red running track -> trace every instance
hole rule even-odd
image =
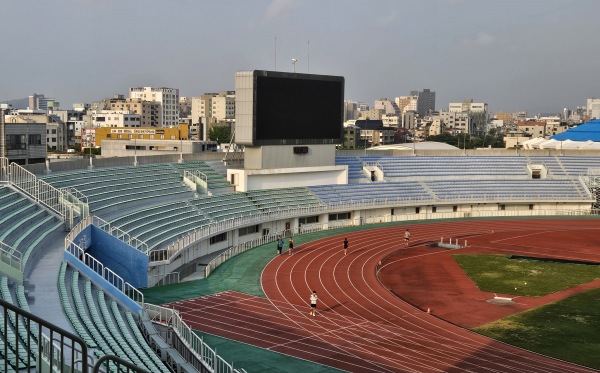
[[[534,220],[460,221],[374,229],[325,238],[299,247],[293,256],[281,255],[269,263],[263,272],[262,285],[268,299],[230,292],[174,303],[188,323],[195,329],[353,372],[590,372],[595,371],[496,342],[428,314],[394,295],[387,287],[415,304],[436,298],[441,292],[434,289],[435,285],[445,285],[443,293],[454,286],[458,289],[470,287],[470,280],[456,270],[448,271],[448,251],[429,248],[425,244],[439,241],[440,237],[465,237],[473,243],[470,249],[479,252],[496,253],[560,255],[573,259],[600,259],[590,247],[567,240],[571,245],[567,248],[559,238],[559,248],[538,240],[548,233],[560,238],[595,230],[599,222],[590,219],[572,220]],[[451,297],[435,305],[434,314],[467,314],[477,318],[490,313],[481,294],[455,290]],[[402,284],[414,281],[410,268],[421,268],[415,273],[437,279],[429,284],[426,277],[420,285],[421,291],[406,294]],[[314,318],[309,316],[308,297],[313,289],[319,294],[319,314]],[[343,237],[348,237],[350,244],[349,255],[344,256],[341,249]],[[404,246],[403,233],[408,226],[412,232],[410,245]],[[519,239],[536,233],[538,239]],[[379,269],[385,287],[376,274]],[[491,309],[503,306],[491,305]]]

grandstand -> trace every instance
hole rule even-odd
[[[336,157],[336,166],[347,166],[348,184],[295,186],[234,192],[227,180],[225,166],[200,159],[174,163],[162,162],[132,166],[127,164],[75,169],[36,175],[38,182],[64,196],[47,201],[24,186],[5,165],[0,190],[0,236],[2,243],[0,294],[3,301],[23,311],[22,315],[5,311],[6,329],[1,329],[0,365],[14,369],[54,361],[37,359],[48,325],[35,323],[28,330],[22,316],[44,315],[50,305],[39,303],[53,287],[59,295],[57,307],[62,312],[49,318],[87,348],[90,362],[106,356],[114,356],[133,366],[150,371],[194,371],[243,372],[223,362],[208,346],[202,345],[202,353],[190,354],[186,347],[197,348],[201,342],[195,339],[178,316],[156,306],[146,304],[134,285],[142,276],[147,285],[183,281],[186,275],[198,274],[198,259],[230,256],[274,239],[280,234],[295,234],[344,226],[416,219],[458,218],[478,216],[590,214],[594,199],[584,177],[589,169],[600,168],[600,156],[549,156],[545,155],[503,156],[375,156],[357,153]],[[201,172],[207,179],[205,194],[183,182],[185,171]],[[67,204],[77,225],[69,228],[56,203]],[[163,339],[169,330],[174,331],[179,343]],[[532,169],[543,167],[542,178],[534,178]],[[96,258],[99,242],[105,251]],[[203,273],[208,275],[214,267],[211,263]],[[133,264],[144,260],[144,267]]]

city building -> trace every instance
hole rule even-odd
[[[45,98],[44,94],[40,94],[34,93],[33,95],[29,96],[28,107],[31,110],[54,110],[59,108],[59,102],[52,98]]]
[[[349,120],[356,120],[358,116],[357,114],[358,112],[358,103],[351,101],[346,100],[345,102],[344,100],[344,122],[348,121]]]
[[[106,110],[102,110],[98,112],[96,111],[90,111],[92,127],[141,127],[141,116],[138,114],[132,114],[128,111]]]
[[[343,149],[355,149],[360,146],[358,146],[360,137],[360,128],[354,124],[355,120],[351,120],[351,121],[344,123],[344,140],[342,146]]]
[[[98,112],[105,110],[110,110],[118,112],[122,112],[132,114],[137,114],[140,116],[139,127],[163,127],[163,123],[162,106],[160,102],[154,101],[146,101],[141,98],[126,98],[122,95],[116,95],[111,99],[104,100],[105,104],[92,108]]]
[[[587,106],[586,104],[587,115],[589,120],[596,119],[600,119],[600,99],[596,98],[591,98],[587,99]]]
[[[417,105],[416,110],[420,117],[422,118],[431,114],[435,109],[435,98],[436,94],[429,89],[425,89],[421,92],[413,91],[411,92],[411,96],[417,96]]]
[[[14,115],[7,115],[6,112],[10,108],[3,103],[0,107],[0,128],[3,132],[0,136],[4,141],[0,141],[0,156],[8,158],[9,161],[22,165],[37,163],[43,163],[47,157],[46,134],[46,123],[39,123],[32,120],[26,120]]]
[[[380,145],[392,144],[394,141],[394,135],[396,129],[384,126],[382,120],[367,120],[356,120],[355,125],[359,131],[359,138],[357,142],[357,148],[365,148]]]
[[[469,133],[469,128],[470,118],[468,112],[457,112],[443,111],[439,113],[440,120],[443,124],[446,130],[452,134],[463,133]]]
[[[130,88],[130,98],[137,98],[143,101],[156,102],[160,103],[161,106],[160,111],[160,115],[162,119],[162,127],[173,127],[178,125],[179,121],[178,111],[179,99],[179,89],[160,87],[137,87],[135,88]]]
[[[525,122],[517,122],[517,130],[522,133],[530,135],[532,137],[546,137],[546,122],[540,121],[527,121]]]
[[[468,117],[468,120],[465,127],[460,130],[470,134],[481,135],[486,131],[489,118],[488,109],[488,103],[481,103],[473,102],[473,99],[467,99],[460,103],[450,103],[447,110],[452,113],[466,113]]]

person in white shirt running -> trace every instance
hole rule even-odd
[[[317,298],[316,290],[313,290],[312,294],[310,296],[310,303],[311,309],[309,313],[309,314],[313,316],[313,317],[316,316],[316,310],[317,302],[318,296]]]

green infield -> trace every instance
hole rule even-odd
[[[453,256],[457,263],[482,291],[492,292],[520,296],[543,296],[553,293],[600,278],[600,266],[596,265],[551,262],[527,259],[510,259],[506,256],[500,255],[488,255],[458,254]]]
[[[600,369],[600,360],[598,352],[600,351],[600,302],[600,289],[594,289],[542,307],[517,314],[491,323],[475,329],[474,331],[506,343],[539,353],[593,368]]]
[[[600,350],[600,308],[596,305],[600,304],[600,289],[594,289],[554,303],[508,317],[474,329],[478,333],[500,341],[539,353],[593,368],[600,369],[600,360],[597,355]],[[466,255],[453,255],[456,261],[470,278],[484,291],[526,296],[543,296],[600,278],[600,266],[583,264],[561,263],[524,259],[513,259],[500,255]]]

